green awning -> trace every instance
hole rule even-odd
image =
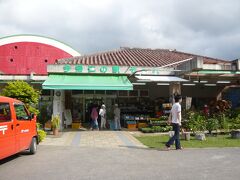
[[[48,76],[47,80],[42,84],[43,89],[52,89],[71,90],[133,90],[133,86],[126,76],[114,75],[83,75],[57,74],[52,75],[54,74]]]

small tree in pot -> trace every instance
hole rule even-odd
[[[58,133],[60,126],[60,116],[58,115],[54,115],[56,116],[52,115],[51,124],[51,126],[53,131],[53,135],[56,135],[57,137]]]
[[[186,127],[192,131],[195,135],[196,139],[202,140],[206,140],[204,131],[206,130],[206,121],[204,116],[200,114],[195,112],[191,112],[189,115],[188,120],[186,122]]]

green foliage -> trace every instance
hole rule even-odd
[[[219,123],[217,118],[210,118],[206,119],[206,128],[209,132],[211,134],[213,130],[217,130],[219,126]]]
[[[219,129],[225,130],[228,131],[229,129],[230,124],[231,122],[231,118],[227,116],[223,113],[224,114],[219,114],[218,117]]]
[[[37,124],[37,129],[39,129],[37,130],[42,129],[42,125],[39,123],[35,123]]]
[[[235,130],[240,129],[240,114],[237,114],[239,115],[235,118],[232,118],[231,124],[230,125],[230,129]]]
[[[39,112],[35,107],[38,103],[40,92],[36,90],[31,86],[27,83],[19,80],[20,81],[16,81],[8,82],[7,85],[3,88],[2,93],[2,95],[5,96],[15,98],[23,102],[31,113],[35,113],[37,115]]]
[[[153,133],[155,131],[151,128],[142,128],[142,130],[141,128],[142,132],[147,133]]]
[[[46,137],[46,132],[43,130],[37,130],[39,139],[39,142],[42,142]]]
[[[185,123],[185,127],[183,128],[187,128],[185,129],[193,131],[193,133],[195,133],[199,131],[205,131],[206,129],[206,121],[205,116],[204,116],[199,113],[193,112],[189,112],[188,115],[187,119]]]
[[[54,115],[56,116],[52,115],[51,124],[52,128],[55,129],[59,129],[60,127],[60,116],[58,115]]]
[[[158,119],[161,121],[167,121],[168,120],[168,116],[162,116]]]

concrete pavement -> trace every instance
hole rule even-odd
[[[240,148],[198,149],[188,149],[181,151],[161,151],[154,149],[150,149],[134,147],[126,148],[104,148],[90,147],[66,146],[40,145],[37,154],[33,155],[20,155],[9,158],[0,164],[0,179],[7,180],[11,180],[15,179],[22,180],[92,180],[146,180],[206,180],[237,180],[240,176]]]
[[[235,180],[240,178],[240,148],[219,148],[197,149],[185,149],[182,151],[170,150],[172,151],[163,151],[156,149],[147,148],[139,142],[133,137],[131,132],[121,131],[71,131],[62,133],[59,137],[48,136],[46,140],[38,146],[38,152],[34,155],[19,154],[0,161],[0,179],[9,180],[15,179],[22,180],[86,180],[136,180],[143,180],[147,179],[152,180],[205,180]]]
[[[42,145],[63,146],[88,147],[97,147],[112,148],[137,147],[141,148],[145,148],[146,147],[131,135],[131,132],[127,131],[70,131],[68,132],[63,132],[59,137],[55,137],[51,135],[48,135],[46,139],[40,144]]]

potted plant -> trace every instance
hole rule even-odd
[[[238,138],[239,140],[240,136],[240,113],[238,116],[232,119],[231,126],[231,137],[234,138]]]
[[[52,115],[51,124],[51,126],[53,131],[53,135],[56,135],[57,137],[58,133],[60,126],[60,116],[58,115],[54,115],[56,116]]]
[[[202,115],[198,113],[194,112],[190,112],[189,115],[188,120],[186,122],[185,126],[193,132],[194,135],[195,133],[195,138],[199,140],[204,140],[206,139],[204,131],[206,130],[206,124],[205,117]]]

